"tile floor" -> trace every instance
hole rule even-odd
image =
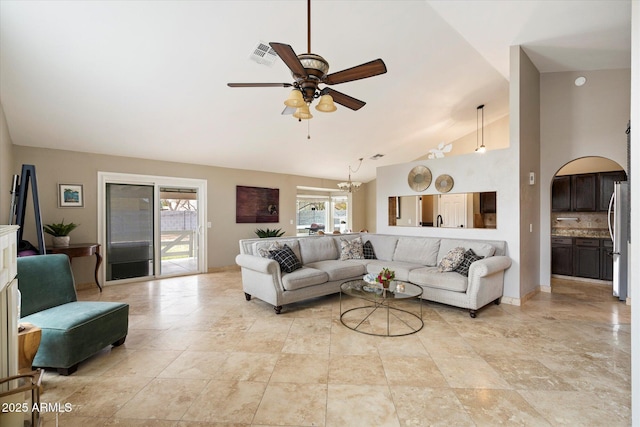
[[[238,271],[233,271],[107,287],[102,294],[92,289],[79,291],[80,298],[125,301],[131,305],[129,337],[122,347],[104,350],[81,365],[76,373],[66,378],[50,371],[45,374],[43,402],[71,404],[71,411],[44,413],[44,426],[220,427],[253,426],[484,426],[507,425],[538,426],[630,426],[630,307],[610,297],[610,287],[554,280],[553,293],[540,293],[521,307],[491,304],[472,320],[465,311],[423,301],[425,327],[419,333],[405,337],[373,337],[346,329],[339,321],[339,297],[334,295],[287,307],[277,316],[269,305],[258,300],[245,301]]]

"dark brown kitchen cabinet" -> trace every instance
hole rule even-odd
[[[600,279],[604,280],[613,281],[613,258],[612,254],[613,248],[613,242],[609,239],[601,239],[600,256]]]
[[[564,275],[569,276],[573,276],[573,238],[567,237],[552,237],[551,242],[551,265],[552,274]]]
[[[596,211],[598,205],[597,200],[597,192],[598,174],[594,173],[587,174],[572,175],[571,190],[571,206],[573,211],[588,212]]]
[[[570,174],[565,176],[558,176],[554,178],[552,186],[552,211],[557,212],[566,212],[571,211],[571,178]]]
[[[601,260],[600,239],[584,238],[576,238],[573,254],[574,260],[574,276],[587,278],[600,279],[600,266]]]
[[[611,281],[613,277],[612,241],[610,239],[586,238],[577,238],[552,236],[551,241],[551,254],[552,274],[588,278]]]
[[[496,192],[481,192],[480,195],[480,213],[484,214],[487,213],[496,213]]]
[[[559,176],[554,178],[552,186],[552,212],[584,212],[607,211],[610,198],[613,191],[614,182],[627,180],[626,173],[622,170],[616,171]]]
[[[614,187],[614,183],[617,181],[626,181],[627,177],[625,171],[622,170],[618,171],[598,173],[598,211],[608,211],[609,203]]]

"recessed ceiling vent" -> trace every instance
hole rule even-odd
[[[271,66],[275,62],[278,57],[277,53],[267,44],[262,42],[259,42],[250,56],[250,59],[260,64]]]

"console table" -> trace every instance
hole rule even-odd
[[[96,243],[81,243],[77,244],[70,244],[69,246],[61,247],[55,247],[47,248],[47,254],[64,254],[68,256],[71,263],[74,257],[96,256],[96,261],[94,277],[96,284],[102,293],[102,288],[98,279],[98,271],[102,261],[102,257],[100,253],[100,244]]]

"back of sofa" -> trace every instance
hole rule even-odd
[[[341,240],[349,240],[361,237],[364,242],[370,241],[375,253],[376,258],[383,261],[398,261],[435,267],[451,248],[462,247],[469,249],[473,249],[476,254],[485,257],[496,255],[506,255],[506,242],[497,240],[450,239],[444,238],[406,236],[360,233],[351,234],[270,238],[257,238],[240,240],[240,253],[260,256],[259,249],[267,249],[275,242],[282,244],[287,244],[292,248],[303,264],[330,259],[340,259]]]
[[[506,242],[498,240],[449,239],[445,238],[387,235],[362,233],[363,242],[370,240],[377,258],[384,261],[398,261],[429,266],[435,266],[452,249],[456,247],[463,247],[467,250],[472,248],[476,254],[485,257],[497,255],[506,255]]]

